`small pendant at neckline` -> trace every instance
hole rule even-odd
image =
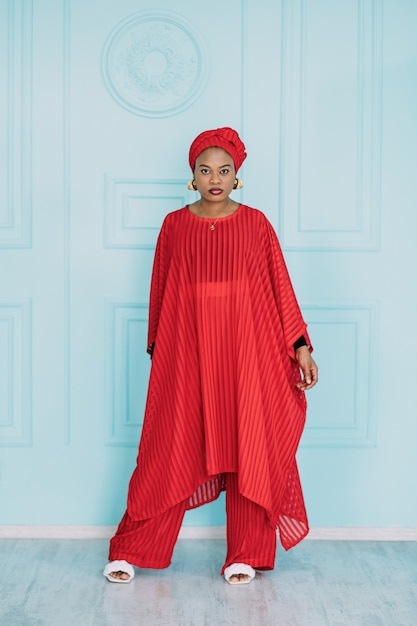
[[[225,214],[226,213],[231,201],[229,198],[226,206],[219,214],[214,220],[214,221],[210,223],[210,219],[214,219],[211,216],[211,218],[205,215],[203,209],[201,205],[201,199],[199,202],[199,209],[202,217],[203,217],[209,221],[209,227],[211,231],[215,231],[215,227],[219,218]]]

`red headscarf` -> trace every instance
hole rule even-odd
[[[233,159],[236,173],[246,157],[246,153],[244,144],[236,131],[228,127],[205,131],[196,137],[191,145],[189,153],[189,163],[192,171],[194,172],[196,160],[200,153],[206,149],[212,147],[218,147],[224,149]]]

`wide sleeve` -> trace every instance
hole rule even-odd
[[[266,220],[266,244],[269,274],[274,295],[281,321],[287,348],[287,352],[292,359],[295,355],[294,350],[294,345],[301,336],[304,336],[309,349],[312,350],[310,339],[307,332],[307,326],[304,320],[299,306],[296,297],[278,238],[271,224]]]
[[[160,315],[168,271],[169,259],[168,242],[169,238],[168,234],[169,228],[168,218],[165,218],[159,234],[156,246],[152,272],[149,303],[148,334],[147,352],[152,356],[158,328]]]

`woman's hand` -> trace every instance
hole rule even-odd
[[[318,381],[318,368],[312,357],[308,347],[306,346],[302,346],[296,350],[295,357],[303,376],[303,380],[297,384],[298,389],[305,391],[312,388]]]

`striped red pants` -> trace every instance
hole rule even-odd
[[[226,474],[227,550],[226,559],[221,574],[226,567],[235,562],[245,563],[258,570],[269,570],[274,568],[276,548],[276,532],[270,525],[265,510],[239,494],[237,474]],[[171,563],[173,552],[188,503],[188,499],[154,518],[141,521],[132,521],[126,511],[115,534],[110,543],[109,560],[125,560],[138,567],[160,569],[168,567]]]

